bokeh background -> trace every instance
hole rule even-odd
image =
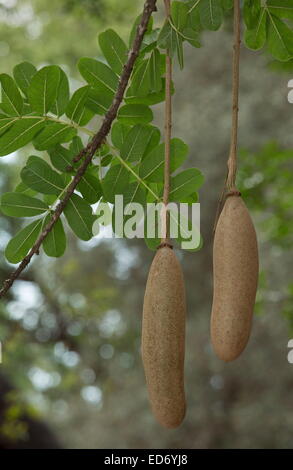
[[[198,167],[205,174],[205,183],[200,193],[204,247],[197,253],[179,252],[186,282],[188,306],[186,355],[186,386],[188,405],[186,419],[178,430],[164,430],[154,421],[149,408],[140,354],[140,338],[142,303],[147,274],[153,255],[141,240],[91,241],[85,244],[72,236],[64,258],[56,260],[40,253],[0,306],[0,338],[3,348],[3,361],[0,367],[0,448],[292,448],[293,420],[293,365],[288,362],[288,340],[293,337],[293,290],[292,267],[293,225],[293,186],[292,181],[293,159],[293,105],[288,103],[288,80],[293,77],[292,62],[281,68],[265,54],[242,49],[241,66],[239,185],[256,225],[260,249],[260,280],[252,335],[245,353],[235,363],[224,364],[215,357],[209,341],[209,321],[212,297],[212,231],[217,202],[224,182],[230,130],[232,24],[229,17],[220,31],[203,34],[201,49],[186,48],[185,68],[181,73],[175,66],[174,135],[188,142],[190,153],[186,165]],[[37,66],[56,63],[63,66],[70,75],[72,90],[81,83],[75,62],[82,56],[99,57],[97,34],[108,27],[114,27],[126,40],[131,25],[144,2],[108,0],[0,0],[0,72],[10,73],[15,64],[27,59]],[[19,168],[30,153],[30,148],[0,159],[0,193],[13,189],[19,181]],[[18,221],[0,215],[0,277],[3,281],[12,268],[5,260],[3,252],[8,240],[19,229]],[[154,106],[157,124],[162,127],[162,105]],[[155,18],[160,21],[161,7]]]

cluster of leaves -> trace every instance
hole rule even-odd
[[[292,29],[293,11],[293,5],[291,0],[267,0],[265,3],[260,0],[245,0],[244,7],[244,18],[247,29],[245,33],[245,42],[248,47],[254,50],[262,49],[266,44],[270,54],[276,59],[282,61],[288,61],[293,58],[293,33]]]
[[[100,60],[83,57],[78,64],[79,71],[86,83],[70,96],[69,81],[65,73],[59,66],[51,65],[38,70],[30,63],[24,62],[14,68],[13,77],[1,73],[2,101],[0,105],[0,156],[4,156],[32,143],[37,152],[47,152],[30,156],[21,172],[21,181],[13,193],[3,194],[1,201],[1,209],[4,214],[16,217],[34,217],[33,221],[22,229],[9,243],[6,249],[6,258],[13,263],[17,263],[25,256],[50,218],[59,201],[63,199],[79,164],[72,165],[72,160],[82,149],[84,145],[80,135],[93,136],[93,132],[85,126],[98,115],[103,116],[112,102],[129,48],[132,43],[140,16],[133,25],[127,46],[116,32],[110,29],[99,35],[99,44],[104,57]],[[225,15],[233,6],[233,0],[198,0],[176,1],[171,4],[171,16],[165,22],[162,28],[156,28],[150,23],[123,102],[111,132],[111,138],[99,150],[82,178],[64,211],[64,216],[73,232],[82,240],[88,240],[93,236],[92,227],[96,219],[92,205],[101,201],[115,204],[115,195],[123,194],[125,205],[131,202],[138,202],[146,207],[147,202],[161,201],[163,191],[164,163],[164,147],[159,129],[152,125],[153,115],[152,106],[165,100],[165,48],[178,57],[179,67],[183,67],[183,41],[200,48],[199,36],[202,29],[217,30],[221,25]],[[245,36],[246,44],[255,49],[263,47],[267,39],[269,51],[279,60],[288,60],[292,57],[293,43],[290,22],[292,18],[292,8],[289,1],[270,0],[266,2],[245,0],[243,9],[247,30]],[[192,203],[197,201],[197,191],[204,179],[196,168],[178,171],[188,155],[188,148],[181,139],[173,138],[171,148],[171,201]],[[43,244],[46,255],[60,257],[66,249],[66,237],[62,218],[55,225]],[[149,247],[154,248],[158,240],[145,238]],[[46,161],[47,153],[51,162]]]
[[[57,204],[64,196],[79,164],[72,165],[72,160],[82,149],[84,144],[79,134],[94,135],[91,130],[84,127],[97,115],[104,115],[112,102],[123,66],[127,59],[128,47],[115,31],[110,29],[99,35],[99,44],[104,56],[103,61],[90,58],[82,58],[78,64],[80,73],[87,83],[70,95],[68,78],[60,67],[53,65],[44,67],[37,71],[33,65],[27,62],[17,65],[13,71],[13,77],[1,73],[2,96],[0,122],[0,156],[7,155],[31,143],[38,153],[29,157],[20,175],[22,179],[13,192],[4,194],[1,199],[1,210],[6,215],[16,217],[32,217],[33,221],[27,225],[8,243],[5,254],[9,262],[18,263],[26,255],[49,220]],[[164,165],[164,147],[159,129],[150,124],[153,118],[151,106],[164,100],[164,71],[165,57],[158,48],[158,32],[150,23],[141,51],[133,72],[131,81],[111,132],[111,142],[107,141],[98,152],[82,178],[64,211],[64,217],[76,236],[87,242],[93,235],[92,228],[96,219],[92,205],[102,201],[114,204],[116,193],[124,196],[124,204],[138,202],[144,205],[162,198]],[[178,202],[192,202],[197,200],[197,191],[203,180],[201,173],[195,168],[178,172],[171,180],[171,200]],[[61,217],[43,243],[44,252],[49,256],[58,257],[64,253],[66,246],[66,235]],[[180,167],[188,154],[188,148],[181,139],[173,138],[171,148],[172,174]],[[131,44],[135,33],[138,17],[130,35]]]
[[[245,36],[245,43],[248,48],[255,50],[261,49],[267,44],[268,52],[276,59],[280,61],[288,61],[293,58],[293,33],[292,29],[293,9],[291,0],[244,0],[243,10],[243,14],[246,27]],[[196,47],[200,47],[199,35],[201,31],[206,30],[216,31],[220,28],[226,15],[233,8],[233,0],[187,0],[183,2],[177,1],[172,2],[172,18],[166,22],[159,36],[159,41],[163,44],[165,43],[173,53],[177,55],[180,66],[183,67],[183,50],[182,45],[185,40]]]

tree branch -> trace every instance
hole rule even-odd
[[[11,287],[15,281],[30,262],[33,256],[38,253],[42,243],[52,229],[54,225],[60,217],[64,209],[71,197],[76,187],[80,181],[97,150],[103,143],[111,128],[113,122],[117,116],[118,110],[122,102],[133,68],[135,62],[138,56],[142,41],[148,25],[149,20],[152,14],[156,9],[156,4],[157,0],[146,0],[140,22],[137,28],[136,35],[131,49],[129,52],[127,61],[123,68],[119,81],[118,87],[112,103],[104,118],[101,126],[99,130],[81,153],[77,157],[81,155],[86,157],[77,171],[63,198],[56,208],[50,220],[43,230],[36,242],[29,252],[24,258],[17,269],[4,281],[2,289],[0,291],[0,298],[4,296]]]

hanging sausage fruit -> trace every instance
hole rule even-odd
[[[163,236],[151,266],[147,282],[144,300],[142,334],[142,355],[149,396],[153,412],[160,424],[168,428],[174,428],[180,425],[185,416],[184,367],[185,341],[185,326],[186,306],[184,282],[181,267],[170,243],[169,234],[169,216],[168,211],[164,210],[162,217],[162,230]],[[165,109],[165,159],[163,204],[166,210],[169,201],[170,183],[170,152],[171,130],[171,91],[172,61],[169,49],[166,53],[166,86]],[[167,19],[170,15],[170,0],[165,0],[165,4]]]
[[[214,349],[218,357],[225,361],[231,361],[237,358],[243,351],[248,341],[251,329],[253,312],[257,287],[258,275],[258,252],[256,234],[250,215],[235,184],[236,174],[239,83],[240,33],[240,0],[234,0],[234,35],[235,39],[233,57],[233,99],[231,144],[228,162],[228,172],[222,197],[219,206],[219,215],[216,221],[213,253],[214,261],[214,290],[211,320],[211,338]]]

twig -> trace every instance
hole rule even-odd
[[[83,152],[85,158],[81,166],[77,169],[76,173],[63,198],[56,208],[50,220],[29,252],[24,258],[16,270],[4,281],[2,289],[0,291],[0,298],[4,296],[11,287],[15,281],[30,262],[32,258],[39,250],[42,243],[52,229],[54,225],[60,217],[64,209],[71,197],[76,187],[80,181],[98,148],[102,145],[111,128],[112,123],[116,117],[132,72],[134,64],[138,56],[141,44],[149,22],[152,12],[156,10],[156,4],[157,0],[146,0],[141,18],[131,50],[129,52],[127,61],[123,68],[119,81],[118,87],[111,106],[104,117],[102,124],[99,130],[94,136]]]
[[[171,91],[172,69],[172,63],[171,54],[169,49],[167,49],[166,54],[166,74],[165,97],[165,156],[164,177],[164,181],[163,204],[164,204],[162,226],[162,238],[161,243],[169,244],[169,227],[170,223],[168,211],[166,209],[169,201],[170,185],[170,150],[171,142],[172,120],[172,95]],[[165,9],[167,18],[170,18],[171,0],[164,0],[165,5]]]
[[[229,192],[238,192],[235,185],[237,166],[237,154],[238,132],[239,95],[239,87],[240,49],[241,45],[240,8],[240,0],[234,0],[234,34],[233,57],[232,84],[232,118],[231,139],[229,157],[227,163],[228,168],[225,183],[218,205],[214,227],[214,232],[225,201],[226,197]]]

